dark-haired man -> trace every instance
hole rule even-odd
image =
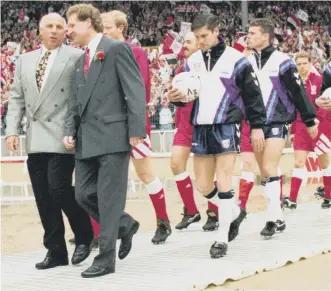
[[[250,24],[247,40],[247,45],[255,51],[249,58],[259,81],[266,110],[266,119],[264,129],[264,135],[266,140],[265,149],[261,152],[255,152],[256,159],[262,176],[264,179],[261,184],[268,202],[268,211],[265,228],[261,232],[261,236],[272,236],[278,231],[282,231],[286,227],[279,199],[280,187],[280,178],[277,173],[281,156],[285,145],[288,134],[288,125],[296,119],[296,109],[301,113],[302,120],[307,127],[307,131],[312,138],[316,137],[318,132],[316,116],[316,112],[306,93],[295,64],[293,60],[286,55],[278,51],[272,46],[274,35],[274,25],[269,19],[257,19]]]
[[[82,277],[96,277],[115,272],[116,246],[117,236],[122,240],[119,252],[120,259],[124,258],[130,250],[132,245],[132,238],[139,228],[139,223],[126,213],[123,214],[126,200],[129,161],[131,148],[142,142],[146,134],[145,125],[146,108],[144,84],[132,51],[129,45],[123,42],[104,37],[102,20],[99,10],[89,4],[76,4],[67,10],[68,30],[74,44],[86,46],[85,54],[77,61],[73,76],[73,94],[69,104],[69,110],[65,125],[65,136],[63,141],[67,149],[75,148],[76,167],[75,174],[76,198],[80,205],[100,224],[99,253],[94,259],[92,266],[82,273]]]
[[[190,56],[186,62],[184,70],[200,76],[201,86],[199,98],[194,101],[191,122],[194,125],[191,150],[194,154],[194,168],[198,190],[207,199],[217,205],[222,213],[219,217],[219,227],[215,241],[211,247],[210,252],[211,258],[218,258],[224,256],[228,248],[227,244],[237,236],[239,231],[239,226],[247,214],[235,204],[232,186],[232,176],[240,141],[240,124],[244,117],[244,108],[246,107],[247,117],[252,127],[252,143],[256,151],[262,151],[264,146],[263,126],[265,121],[265,110],[259,86],[251,65],[242,53],[230,47],[226,47],[224,40],[219,36],[218,17],[211,14],[198,14],[192,24],[192,30],[196,36],[197,44],[200,50]],[[177,89],[170,89],[169,98],[178,105],[186,105],[180,101],[185,97]],[[216,171],[217,186],[214,185],[214,175]]]

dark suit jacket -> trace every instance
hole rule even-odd
[[[132,51],[129,45],[123,42],[102,37],[96,52],[103,51],[105,56],[103,60],[93,58],[91,63],[86,82],[83,74],[84,54],[78,61],[76,65],[73,77],[73,95],[70,101],[68,114],[66,119],[65,136],[72,136],[76,138],[76,159],[84,159],[101,155],[126,151],[130,151],[129,137],[141,137],[145,138],[146,134],[145,126],[146,108],[145,93],[146,95],[144,84]]]

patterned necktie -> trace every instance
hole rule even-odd
[[[42,86],[44,77],[48,62],[49,57],[51,54],[50,50],[49,52],[48,50],[41,59],[36,70],[36,79],[39,92]]]
[[[87,77],[89,69],[90,63],[90,51],[88,47],[85,50],[84,68],[84,76],[86,80],[87,78]]]

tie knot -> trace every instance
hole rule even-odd
[[[48,50],[47,52],[46,50],[45,57],[49,57],[51,53],[52,52]]]
[[[90,53],[90,49],[87,47],[86,46],[85,53],[85,54],[89,54]]]

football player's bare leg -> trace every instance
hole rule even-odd
[[[215,156],[211,155],[207,156],[201,156],[195,155],[193,159],[195,176],[197,189],[202,195],[206,197],[216,189],[217,191],[217,189],[214,184],[214,176],[216,168],[216,161]]]
[[[156,244],[163,243],[166,239],[171,233],[171,229],[167,212],[166,207],[165,193],[163,187],[163,183],[159,179],[154,173],[150,156],[141,159],[137,159],[131,158],[137,174],[139,178],[145,185],[147,192],[148,192],[154,208],[157,220],[157,230],[154,237],[153,236],[152,242]]]
[[[186,170],[188,158],[189,158],[191,149],[189,148],[191,147],[178,146],[174,146],[172,147],[171,160],[171,167],[172,173],[176,176],[181,174],[185,172]]]

